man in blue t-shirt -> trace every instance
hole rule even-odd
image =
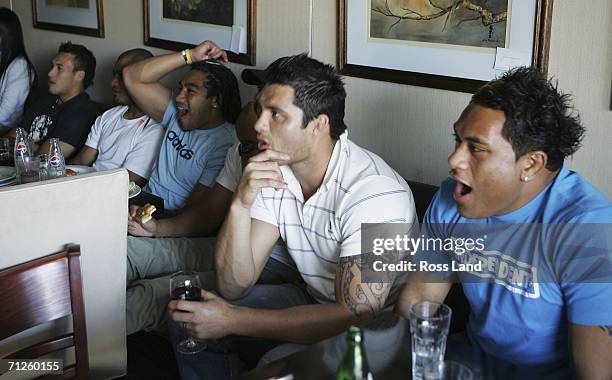
[[[567,95],[563,95],[535,69],[519,68],[480,88],[453,127],[457,146],[448,159],[452,177],[444,181],[426,213],[423,225],[423,240],[441,241],[430,250],[421,249],[414,261],[420,271],[413,276],[427,281],[410,281],[404,288],[395,309],[407,317],[410,305],[423,300],[444,301],[454,278],[460,281],[471,308],[467,333],[472,343],[492,356],[520,366],[546,366],[566,375],[571,365],[579,378],[612,379],[612,209],[608,199],[578,175],[564,167],[563,160],[578,149],[585,130],[570,105]],[[438,281],[431,279],[437,269]]]
[[[233,125],[241,110],[240,96],[237,81],[232,72],[217,61],[227,62],[227,56],[225,52],[210,41],[205,41],[194,48],[175,53],[155,57],[126,66],[123,71],[123,78],[127,88],[135,103],[147,114],[167,128],[160,150],[159,158],[145,190],[164,198],[166,210],[178,210],[189,200],[205,198],[210,191],[224,163],[227,152],[236,140],[236,136]],[[168,74],[186,65],[190,65],[190,69],[180,82],[177,94],[172,99],[172,91],[158,82]]]

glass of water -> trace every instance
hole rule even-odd
[[[443,367],[442,366],[450,324],[452,311],[448,306],[441,303],[428,301],[424,301],[412,305],[409,313],[412,347],[412,379],[421,380],[425,378],[425,372],[432,373],[438,373],[438,377]]]
[[[40,165],[39,156],[30,156],[28,157],[24,157],[23,165],[20,169],[19,178],[19,183],[23,184],[40,181],[40,174],[39,169]]]
[[[48,169],[49,163],[47,154],[42,154],[38,155],[40,163],[39,170],[40,180],[43,181],[48,179]]]

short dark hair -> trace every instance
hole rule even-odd
[[[237,119],[242,109],[239,89],[237,79],[231,70],[215,60],[211,59],[194,63],[191,66],[191,70],[197,70],[209,75],[204,85],[207,90],[208,98],[216,95],[219,99],[223,116],[225,120],[234,123]]]
[[[320,114],[326,114],[330,121],[330,136],[336,140],[347,129],[344,122],[346,93],[342,78],[331,65],[325,64],[309,57],[305,53],[297,55],[280,58],[267,67],[265,71],[265,80],[267,85],[272,84],[289,85],[294,89],[295,95],[294,104],[304,112],[303,124],[306,125]]]
[[[488,83],[479,89],[472,97],[471,104],[475,104],[504,112],[506,119],[502,129],[502,136],[511,143],[517,159],[529,152],[535,150],[541,150],[547,154],[548,160],[546,168],[551,171],[558,170],[566,157],[571,155],[579,149],[585,130],[580,121],[580,117],[571,104],[571,96],[560,92],[557,88],[557,84],[547,80],[543,74],[534,68],[520,67],[507,72],[501,77]]]
[[[84,89],[88,88],[93,83],[93,79],[95,75],[96,63],[96,59],[92,52],[82,45],[78,44],[74,44],[70,41],[61,44],[58,50],[58,53],[69,53],[73,55],[74,69],[76,71],[83,71],[85,72],[83,83]]]
[[[142,48],[135,48],[126,51],[120,54],[116,61],[118,61],[122,59],[129,59],[130,63],[131,63],[143,60],[154,56],[153,55],[150,51]]]

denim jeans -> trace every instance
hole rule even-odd
[[[247,368],[254,367],[262,356],[268,351],[284,342],[279,342],[263,339],[232,335],[217,340],[206,340],[207,347],[203,352],[192,355],[186,355],[176,352],[176,344],[186,338],[186,334],[176,322],[170,322],[170,334],[177,361],[178,366],[182,379],[204,379],[208,380],[217,379],[229,379]],[[317,303],[306,291],[306,285],[302,283],[287,283],[276,285],[255,285],[247,296],[231,303],[236,305],[261,309],[282,309],[291,307]]]

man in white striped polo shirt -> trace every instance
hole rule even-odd
[[[395,301],[395,288],[390,284],[361,282],[361,223],[413,223],[412,234],[419,230],[412,194],[406,182],[378,156],[359,147],[347,139],[344,117],[345,90],[342,80],[334,68],[303,55],[280,58],[269,66],[263,74],[266,85],[257,96],[256,109],[258,117],[255,127],[261,153],[251,158],[244,171],[218,239],[215,255],[219,294],[233,304],[210,292],[203,292],[204,302],[172,301],[169,306],[175,321],[186,322],[191,334],[201,339],[208,339],[206,352],[196,355],[177,355],[182,378],[230,378],[239,368],[238,358],[246,360],[245,354],[252,356],[281,342],[309,344],[340,333],[352,324],[364,322]],[[272,247],[279,236],[284,240],[306,284],[255,285]]]

